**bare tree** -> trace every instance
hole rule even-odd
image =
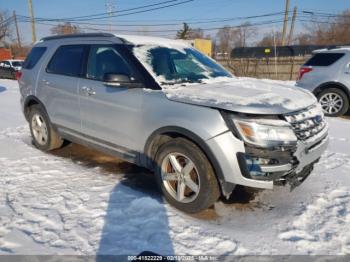
[[[282,39],[282,33],[280,32],[272,32],[265,34],[263,38],[257,44],[257,46],[274,46],[276,44],[277,46],[281,45]]]
[[[223,28],[219,29],[216,35],[217,41],[217,51],[223,53],[229,53],[234,46],[234,41],[235,29],[234,29],[229,26],[224,26]]]
[[[82,31],[79,27],[68,22],[67,22],[63,24],[59,24],[51,28],[51,33],[56,35],[73,34],[77,33],[81,33]]]
[[[309,33],[307,33],[303,32],[296,36],[295,43],[299,45],[307,45],[314,44],[312,39],[312,35]]]
[[[10,21],[10,17],[7,12],[3,11],[0,11],[0,42],[5,42],[5,40],[7,37],[11,37],[11,32],[12,34],[11,27],[9,21]]]
[[[234,46],[237,47],[246,47],[249,39],[256,34],[256,28],[252,26],[250,22],[246,22],[238,26],[234,31],[234,36],[233,34],[234,42]]]
[[[188,34],[188,39],[204,38],[204,33],[202,29],[200,28],[196,28],[194,29],[190,29],[189,33]]]
[[[330,17],[327,21],[323,20],[319,20],[318,18],[313,16],[313,24],[305,26],[307,30],[307,35],[309,35],[309,41],[313,44],[325,45],[348,44],[350,43],[350,10],[346,10],[342,13],[334,17]]]
[[[234,28],[229,26],[222,27],[224,28],[219,29],[216,36],[218,41],[217,50],[220,52],[225,53],[229,53],[233,47],[246,47],[248,44],[249,39],[253,37],[256,33],[256,28],[252,26],[249,22],[246,22]]]

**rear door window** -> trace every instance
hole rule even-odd
[[[306,62],[305,66],[329,66],[336,62],[337,61],[342,57],[344,56],[344,53],[320,53],[316,54]]]
[[[34,67],[40,59],[45,52],[47,48],[45,47],[33,47],[29,55],[27,57],[24,63],[23,64],[23,68],[26,69],[30,69],[34,68]]]
[[[65,75],[70,76],[82,76],[83,72],[83,63],[85,51],[88,47],[87,45],[65,45],[67,46],[62,46],[58,48],[52,58],[47,67],[47,72],[49,73]]]

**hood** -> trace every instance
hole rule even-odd
[[[216,108],[237,112],[255,114],[284,114],[300,110],[312,105],[317,101],[313,94],[308,91],[294,87],[294,82],[278,81],[274,80],[247,78],[225,78],[221,79],[206,80],[204,83],[197,84],[177,85],[163,87],[163,90],[169,100],[198,105]]]

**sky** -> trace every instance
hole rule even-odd
[[[124,16],[92,21],[92,23],[103,23],[103,26],[97,25],[79,25],[85,32],[102,31],[110,31],[115,33],[132,34],[143,34],[163,36],[173,38],[176,33],[175,31],[180,28],[182,22],[188,22],[192,27],[215,28],[226,25],[235,26],[245,20],[235,20],[220,22],[202,23],[210,20],[251,16],[285,11],[285,0],[194,0],[180,5],[153,11]],[[106,1],[111,2],[115,11],[151,4],[167,1],[165,0],[83,0],[79,1],[67,0],[33,0],[34,14],[36,18],[64,18],[88,15],[106,12]],[[350,9],[350,0],[290,0],[290,9],[297,5],[299,11],[305,10],[332,13],[339,13],[346,9]],[[18,15],[29,16],[28,4],[27,0],[0,0],[0,9],[8,11],[11,14],[14,9]],[[23,43],[31,43],[31,28],[29,22],[19,22],[19,28]],[[281,30],[283,24],[279,21],[278,23],[258,26],[256,38],[261,37],[267,32],[269,32],[273,29],[277,31]],[[36,29],[38,39],[51,34],[49,29],[53,26],[52,25],[37,24]],[[254,23],[274,20],[283,21],[283,14],[277,15],[279,16],[259,18],[250,21]],[[296,31],[301,31],[306,22],[298,22]],[[215,35],[216,30],[204,30],[205,34]],[[173,25],[159,26],[149,26],[156,24],[163,24],[165,23]],[[133,24],[138,26],[124,26]],[[195,23],[201,21],[200,25]],[[165,31],[163,32],[153,32],[155,31]],[[180,2],[186,0],[177,0]]]

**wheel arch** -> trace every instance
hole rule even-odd
[[[44,105],[37,97],[33,95],[28,95],[30,96],[27,96],[24,102],[23,110],[24,114],[25,117],[28,122],[29,112],[29,108],[33,105],[38,104],[42,107],[46,114],[48,114],[47,113],[46,109]]]
[[[315,92],[313,92],[316,97],[323,91],[328,88],[337,88],[343,91],[347,96],[350,101],[350,92],[349,88],[348,88],[343,84],[339,82],[330,81],[332,82],[327,82],[320,85],[313,91]]]
[[[184,138],[192,142],[198,146],[206,156],[210,162],[214,170],[215,175],[219,184],[222,195],[229,196],[232,192],[235,185],[226,182],[224,178],[223,172],[214,154],[209,147],[202,138],[197,135],[191,131],[182,127],[174,126],[166,126],[168,127],[163,127],[156,130],[150,135],[146,142],[144,149],[144,153],[146,157],[147,164],[146,164],[148,168],[154,169],[154,161],[158,148],[163,144],[173,138],[180,137]]]

